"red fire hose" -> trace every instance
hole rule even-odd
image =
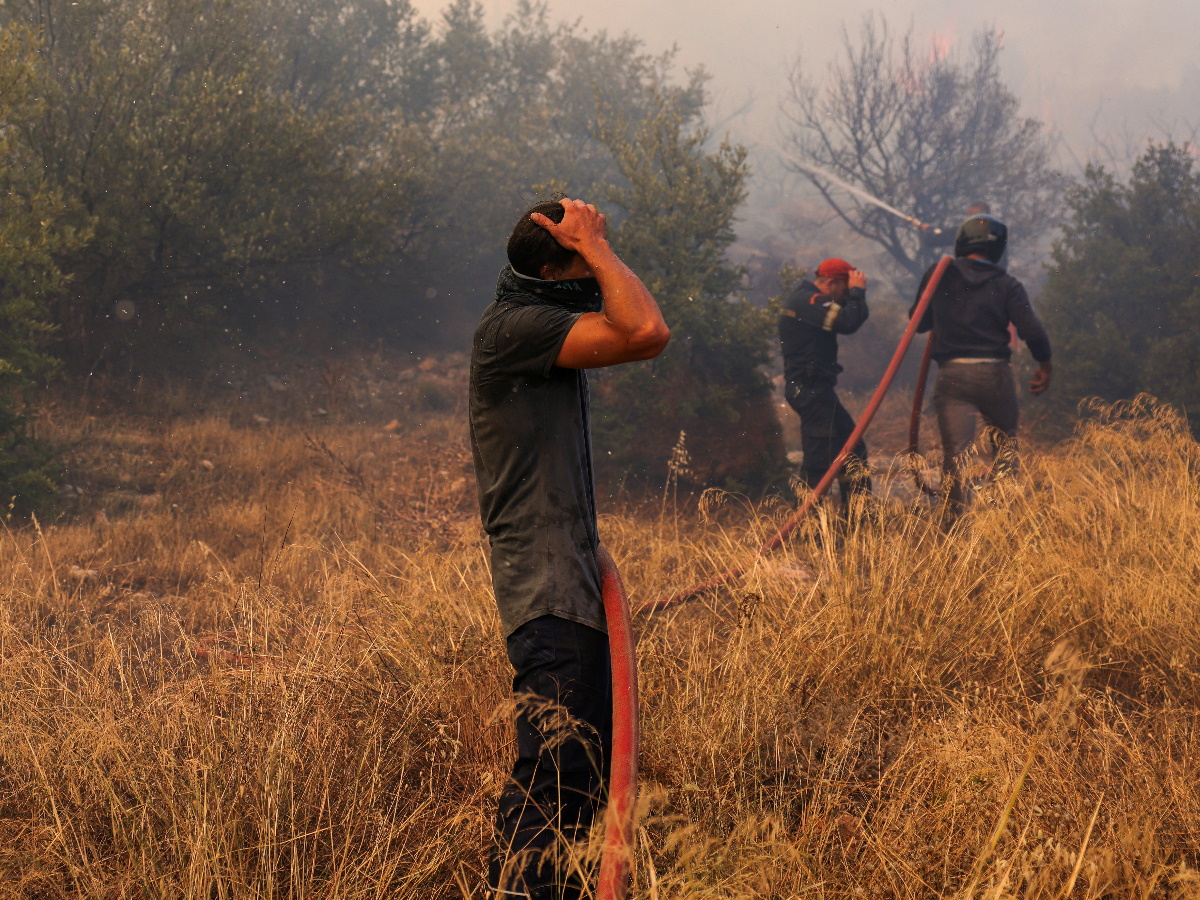
[[[613,700],[612,746],[609,783],[609,803],[597,896],[599,900],[624,900],[628,891],[633,844],[633,833],[637,786],[639,733],[638,694],[636,663],[630,608],[620,574],[608,551],[600,546],[597,557],[600,566],[602,596],[609,635]],[[237,641],[237,632],[230,631],[200,637],[192,649],[198,659],[211,661],[219,659],[232,665],[278,664],[284,661],[283,657],[239,653],[222,648],[220,644]],[[288,633],[293,634],[302,630],[294,627]]]
[[[597,896],[599,900],[625,900],[629,887],[638,768],[639,728],[637,674],[630,609],[619,571],[608,552],[600,546],[598,554],[602,583],[602,595],[609,634],[613,695],[613,744],[610,764],[609,803]],[[918,303],[888,367],[860,420],[829,470],[799,508],[759,550],[751,562],[728,571],[686,591],[639,606],[638,612],[661,610],[686,601],[742,576],[754,561],[781,546],[841,472],[848,455],[868,428],[895,376],[933,294],[951,258],[947,256],[940,261]],[[914,406],[914,416],[910,431],[910,452],[917,448],[914,429],[919,427],[919,412],[929,365],[931,341],[923,359]],[[194,652],[200,659],[215,656],[214,645],[234,636],[230,633],[207,636],[199,641]],[[230,654],[235,662],[275,658]]]
[[[637,674],[630,609],[619,571],[608,552],[600,546],[597,556],[601,572],[603,601],[609,634],[613,695],[613,733],[609,785],[609,803],[597,896],[601,900],[625,900],[629,887],[638,768],[639,728]],[[779,547],[821,498],[840,473],[849,454],[867,430],[897,372],[927,306],[951,258],[947,256],[940,261],[918,303],[888,367],[860,420],[829,470],[799,508],[759,550],[750,563],[728,571],[686,591],[639,606],[638,612],[661,610],[686,601],[742,576],[754,561]],[[204,659],[213,654],[212,645],[232,635],[221,634],[200,640],[195,654]],[[918,415],[928,366],[927,348],[914,407]],[[233,656],[237,662],[261,657]],[[910,448],[916,445],[910,428]]]
[[[597,896],[599,900],[624,900],[628,891],[633,844],[633,833],[637,786],[639,743],[638,686],[631,616],[627,597],[619,571],[606,549],[600,546],[597,556],[601,573],[602,596],[609,636],[613,695],[612,748],[609,783],[609,803]],[[237,640],[235,631],[199,637],[192,651],[197,658],[208,660],[219,659],[237,665],[260,663],[282,663],[283,657],[243,654],[223,649],[219,644]],[[290,629],[289,633],[295,633],[300,629]]]
[[[638,613],[659,611],[686,602],[717,587],[738,579],[760,558],[779,547],[814,507],[840,473],[848,456],[866,431],[886,394],[915,335],[918,324],[922,318],[942,277],[952,258],[944,255],[937,265],[911,316],[907,327],[883,377],[871,398],[858,423],[828,471],[799,508],[747,563],[729,570],[689,589],[661,599],[646,602],[637,608]]]
[[[601,900],[624,900],[628,890],[633,843],[633,832],[637,785],[639,732],[637,673],[630,609],[620,574],[607,550],[600,546],[597,556],[601,571],[603,604],[609,634],[613,696],[612,754],[610,762],[609,803],[597,897]]]

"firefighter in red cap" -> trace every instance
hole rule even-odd
[[[785,398],[800,417],[803,458],[800,477],[811,489],[820,481],[855,428],[855,422],[836,395],[835,386],[842,368],[838,363],[838,335],[855,333],[868,318],[865,274],[844,260],[830,257],[819,264],[812,280],[805,280],[784,300],[779,321],[779,330],[785,370]],[[854,493],[868,493],[871,487],[865,442],[860,440],[853,449],[840,477],[842,498],[846,502]]]

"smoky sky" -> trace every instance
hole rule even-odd
[[[681,67],[703,64],[713,77],[710,83],[714,122],[747,144],[773,143],[788,62],[801,54],[806,72],[817,77],[839,49],[843,25],[854,32],[865,14],[882,14],[896,33],[912,26],[919,44],[944,48],[964,45],[979,28],[990,24],[1003,33],[1005,79],[1022,100],[1024,113],[1041,118],[1063,137],[1067,153],[1080,158],[1095,154],[1097,137],[1110,146],[1125,141],[1142,144],[1147,137],[1191,137],[1190,130],[1200,123],[1200,70],[1194,45],[1200,30],[1200,4],[1193,0],[1017,0],[994,4],[966,5],[957,0],[896,0],[889,2],[796,3],[783,0],[549,0],[549,15],[554,21],[579,22],[590,31],[629,32],[642,39],[647,49],[658,53],[676,46]],[[497,24],[514,8],[515,0],[481,0],[490,23]],[[446,0],[415,0],[420,12],[435,22]]]

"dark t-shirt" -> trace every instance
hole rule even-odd
[[[505,636],[529,620],[548,613],[606,631],[596,553],[598,545],[590,439],[588,380],[584,371],[553,365],[568,333],[582,312],[600,309],[599,290],[594,279],[553,283],[518,275],[507,267],[498,278],[497,300],[485,310],[474,335],[470,383],[470,424],[481,517],[490,541],[493,586]]]

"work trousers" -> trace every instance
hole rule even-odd
[[[934,401],[943,451],[943,490],[946,496],[947,513],[955,518],[965,509],[969,499],[969,487],[962,471],[965,456],[974,443],[978,413],[991,429],[995,462],[992,471],[994,476],[1016,472],[1018,467],[1017,436],[1019,409],[1015,381],[1010,365],[1003,361],[966,363],[950,361],[939,366],[934,395]]]
[[[810,489],[815,487],[827,473],[838,453],[854,431],[855,422],[836,395],[833,384],[826,381],[789,382],[785,389],[785,399],[800,417],[803,460],[800,477]],[[852,450],[839,477],[843,499],[848,499],[853,493],[870,491],[871,484],[867,462],[867,448],[864,440],[860,439]]]
[[[597,811],[603,803],[612,737],[611,667],[607,635],[598,630],[557,616],[543,616],[521,625],[507,640],[508,657],[515,671],[513,690],[517,701],[516,720],[517,759],[500,797],[488,882],[497,899],[514,896],[543,900],[576,900],[584,891],[579,860]]]

